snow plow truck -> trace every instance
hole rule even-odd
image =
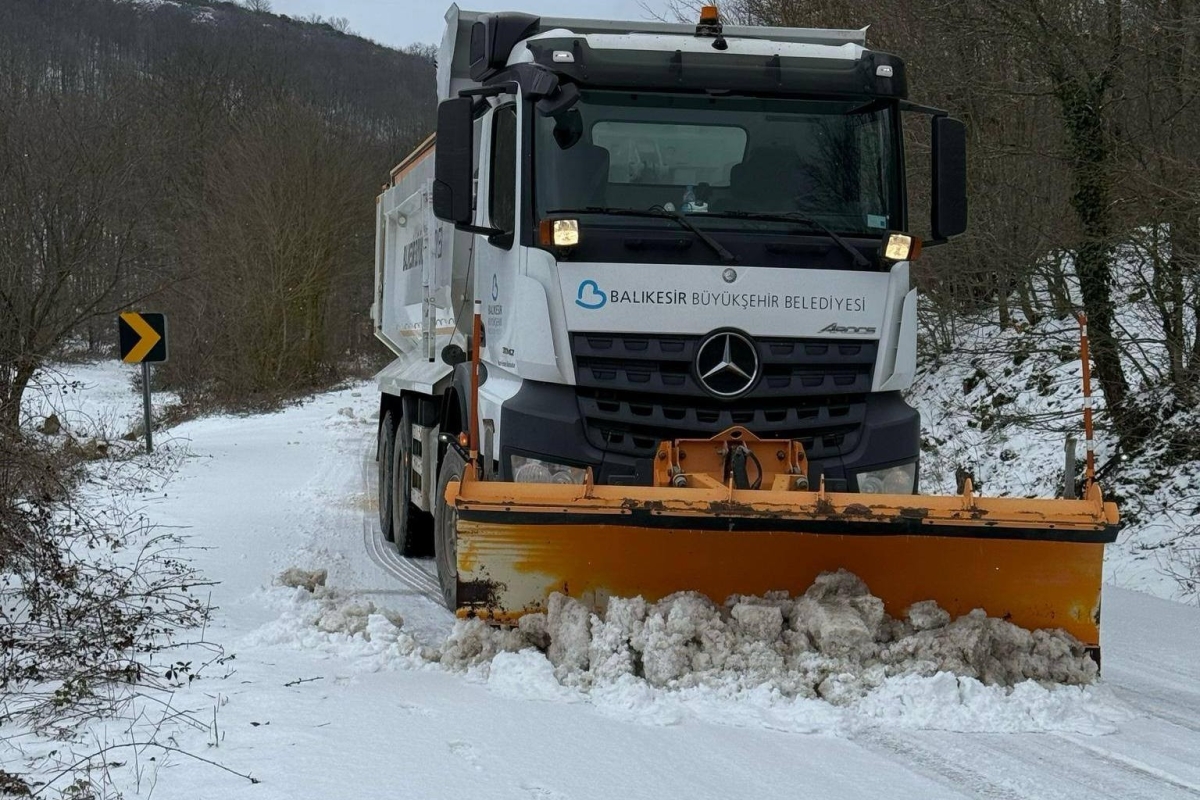
[[[640,595],[650,600],[693,589],[722,603],[730,594],[802,593],[821,572],[844,568],[860,576],[896,617],[914,602],[933,598],[954,617],[978,608],[1027,628],[1065,628],[1098,655],[1102,558],[1119,527],[1116,507],[1103,499],[1091,467],[1078,495],[1047,500],[979,497],[968,478],[954,497],[919,493],[920,419],[903,397],[916,372],[917,300],[909,266],[923,248],[944,243],[967,228],[965,126],[944,112],[909,101],[905,64],[897,56],[867,48],[866,31],[731,26],[706,6],[696,24],[559,19],[516,13],[475,13],[451,7],[437,62],[438,130],[393,170],[377,201],[375,331],[397,358],[380,373],[379,504],[382,532],[405,555],[434,555],[445,603],[459,614],[509,624],[561,591],[601,611],[610,597]],[[929,242],[911,234],[902,120],[930,126]]]

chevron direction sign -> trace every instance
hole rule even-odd
[[[166,319],[163,313],[125,312],[119,316],[119,346],[121,359],[126,363],[133,364],[166,362],[168,356]]]

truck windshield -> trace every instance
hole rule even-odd
[[[688,214],[690,219],[714,226],[759,228],[776,223],[749,214],[799,214],[839,232],[877,234],[901,225],[894,113],[889,105],[864,102],[602,91],[584,91],[575,107],[555,117],[537,117],[535,141],[536,206],[539,216],[561,209],[609,208],[632,209],[661,208]],[[750,212],[744,218],[729,212]]]

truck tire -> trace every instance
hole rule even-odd
[[[397,550],[403,557],[424,557],[430,555],[433,549],[433,516],[411,503],[412,481],[411,461],[413,456],[412,431],[411,426],[418,399],[414,397],[405,397],[402,402],[403,412],[397,429],[392,472],[393,479],[392,506],[392,529]]]
[[[434,519],[434,536],[435,556],[439,579],[445,603],[450,610],[456,611],[458,603],[458,587],[456,533],[457,515],[455,509],[445,501],[445,490],[451,482],[460,481],[467,464],[455,448],[451,447],[446,450],[439,473]]]
[[[379,430],[377,452],[378,474],[378,504],[380,520],[380,529],[386,541],[393,541],[393,479],[392,474],[396,433],[396,417],[390,409],[383,413]]]

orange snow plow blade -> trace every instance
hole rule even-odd
[[[642,596],[651,602],[683,589],[701,592],[720,604],[731,594],[758,595],[775,590],[802,594],[820,573],[844,568],[858,575],[898,618],[914,602],[933,598],[955,618],[977,608],[1026,628],[1063,628],[1091,647],[1098,647],[1103,547],[1115,539],[1119,526],[1116,505],[1103,501],[1098,485],[1090,484],[1083,499],[1018,499],[976,497],[968,480],[961,495],[937,496],[836,493],[808,489],[804,454],[798,442],[761,440],[736,427],[712,439],[661,444],[658,452],[654,487],[596,486],[589,479],[582,485],[481,481],[470,468],[461,483],[447,486],[447,501],[457,509],[458,614],[509,623],[526,613],[544,610],[550,592],[562,592],[602,611],[609,597]],[[751,455],[756,488],[738,489],[728,470],[729,453],[736,448]]]

